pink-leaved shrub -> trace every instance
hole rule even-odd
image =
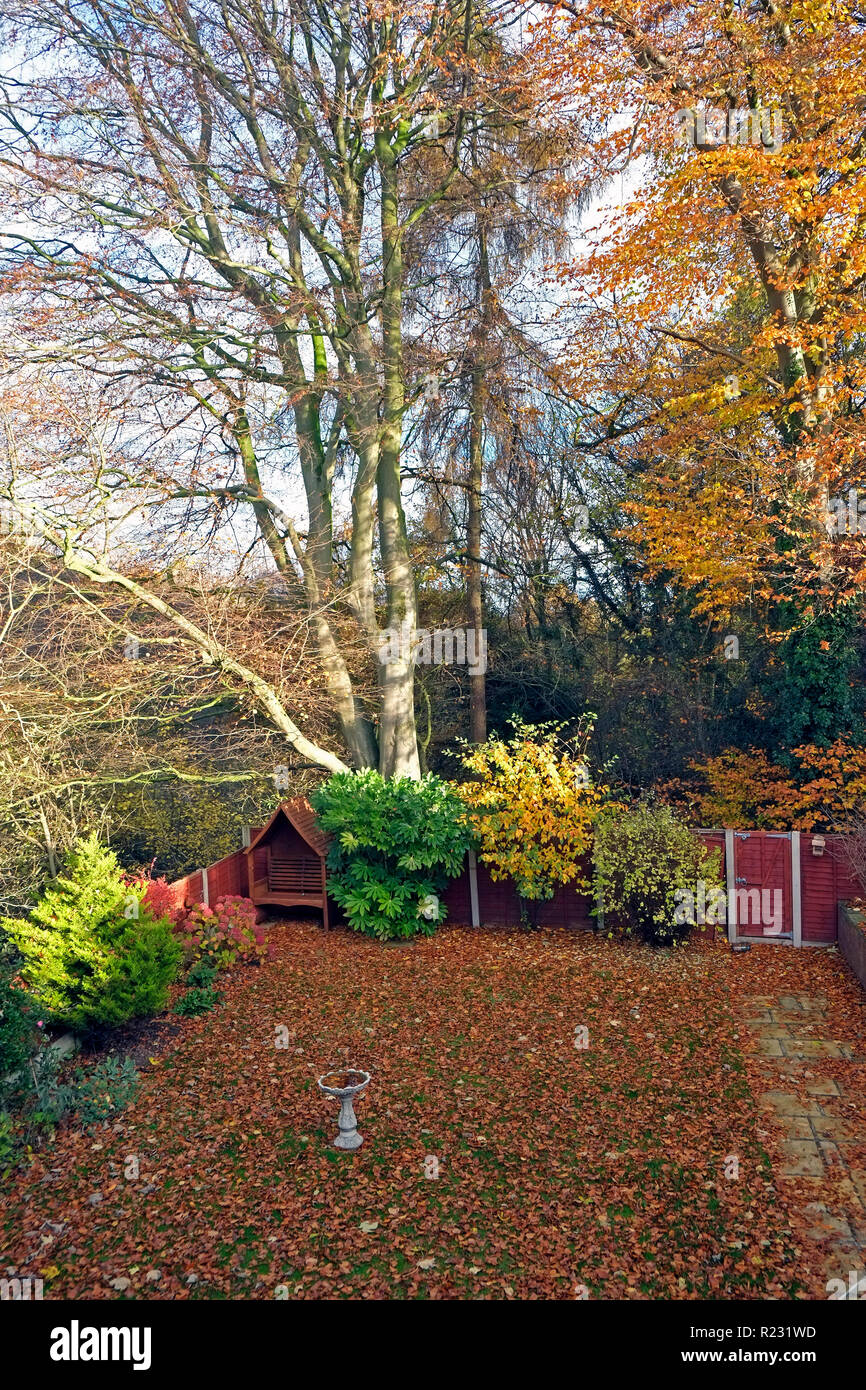
[[[204,959],[208,960],[219,970],[239,960],[244,963],[260,964],[270,953],[264,929],[256,924],[256,907],[249,898],[233,895],[226,895],[219,898],[213,907],[200,903],[190,910],[180,928],[181,938],[187,960],[191,963]]]

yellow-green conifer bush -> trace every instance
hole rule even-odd
[[[64,873],[48,887],[28,918],[4,919],[0,927],[24,961],[19,975],[50,1021],[84,1031],[101,1026],[118,1024],[159,1011],[167,1002],[168,991],[183,954],[167,919],[155,919],[143,903],[141,888],[127,884],[115,855],[92,835],[80,841],[69,855]]]

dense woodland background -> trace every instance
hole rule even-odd
[[[454,747],[521,719],[573,727],[593,712],[592,762],[632,797],[653,788],[699,823],[843,828],[866,802],[862,534],[830,525],[833,501],[864,487],[866,17],[833,3],[501,4],[287,0],[283,6],[45,1],[37,7],[10,3],[0,97],[3,234],[2,549],[0,553],[0,908],[27,903],[78,833],[101,829],[125,861],[172,877],[232,850],[279,796],[308,789],[339,764],[458,776]],[[459,666],[382,666],[376,636],[404,619],[417,628],[486,628],[489,668],[481,681]],[[682,141],[683,111],[781,112],[782,144]]]

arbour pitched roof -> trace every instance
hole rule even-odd
[[[314,811],[308,800],[302,796],[279,804],[266,824],[262,827],[251,841],[245,852],[249,853],[259,845],[267,835],[280,815],[284,817],[320,857],[325,858],[330,841],[328,836],[319,828]]]

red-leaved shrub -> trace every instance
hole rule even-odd
[[[146,872],[142,871],[136,874],[124,875],[130,887],[143,893],[142,901],[152,916],[157,919],[166,918],[176,927],[185,910],[182,902],[178,903],[174,890],[164,877],[154,879]]]

